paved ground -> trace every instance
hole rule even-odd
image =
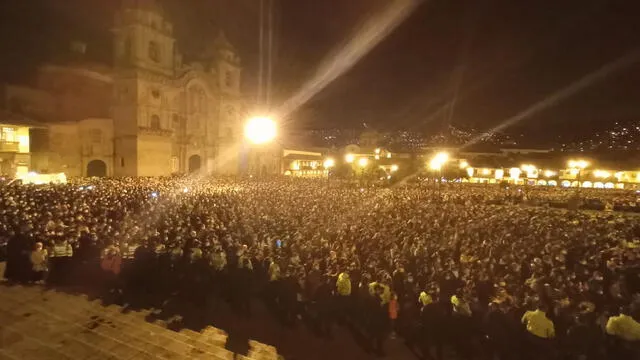
[[[209,327],[200,332],[196,332],[186,329],[176,332],[167,329],[159,324],[153,324],[145,320],[146,312],[131,312],[123,315],[120,307],[114,305],[104,306],[98,301],[91,301],[82,296],[55,291],[48,291],[38,287],[11,286],[1,285],[0,290],[0,359],[41,359],[45,360],[80,359],[102,360],[111,359],[163,359],[167,360],[180,359],[203,359],[226,360],[234,359],[234,353],[224,349],[231,337],[220,329]],[[247,357],[239,356],[238,359],[264,360],[274,360],[278,358],[274,348],[254,342],[250,342],[251,349]]]

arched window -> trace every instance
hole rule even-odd
[[[152,115],[151,117],[150,128],[153,129],[157,130],[161,128],[160,119],[158,115]]]
[[[160,62],[160,48],[157,42],[153,41],[150,41],[148,50],[150,59],[155,62]]]

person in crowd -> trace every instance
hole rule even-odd
[[[43,284],[46,279],[46,276],[48,272],[48,253],[41,242],[37,242],[35,245],[35,249],[31,252],[30,258],[32,265],[33,274],[32,281],[38,284]]]

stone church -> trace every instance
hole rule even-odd
[[[163,14],[162,9],[152,0],[124,0],[122,8],[117,12],[113,29],[114,63],[108,66],[80,62],[44,65],[37,71],[35,84],[27,86],[6,86],[4,100],[11,111],[22,113],[46,125],[47,130],[32,138],[31,169],[43,172],[63,172],[71,176],[154,176],[195,172],[232,175],[241,172],[246,155],[243,146],[242,127],[245,116],[245,104],[240,90],[241,74],[240,59],[235,49],[222,33],[215,37],[197,62],[185,64],[176,48],[173,25]],[[78,44],[80,52],[85,44]]]

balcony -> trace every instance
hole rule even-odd
[[[0,141],[0,152],[19,152],[19,142],[5,141]]]

